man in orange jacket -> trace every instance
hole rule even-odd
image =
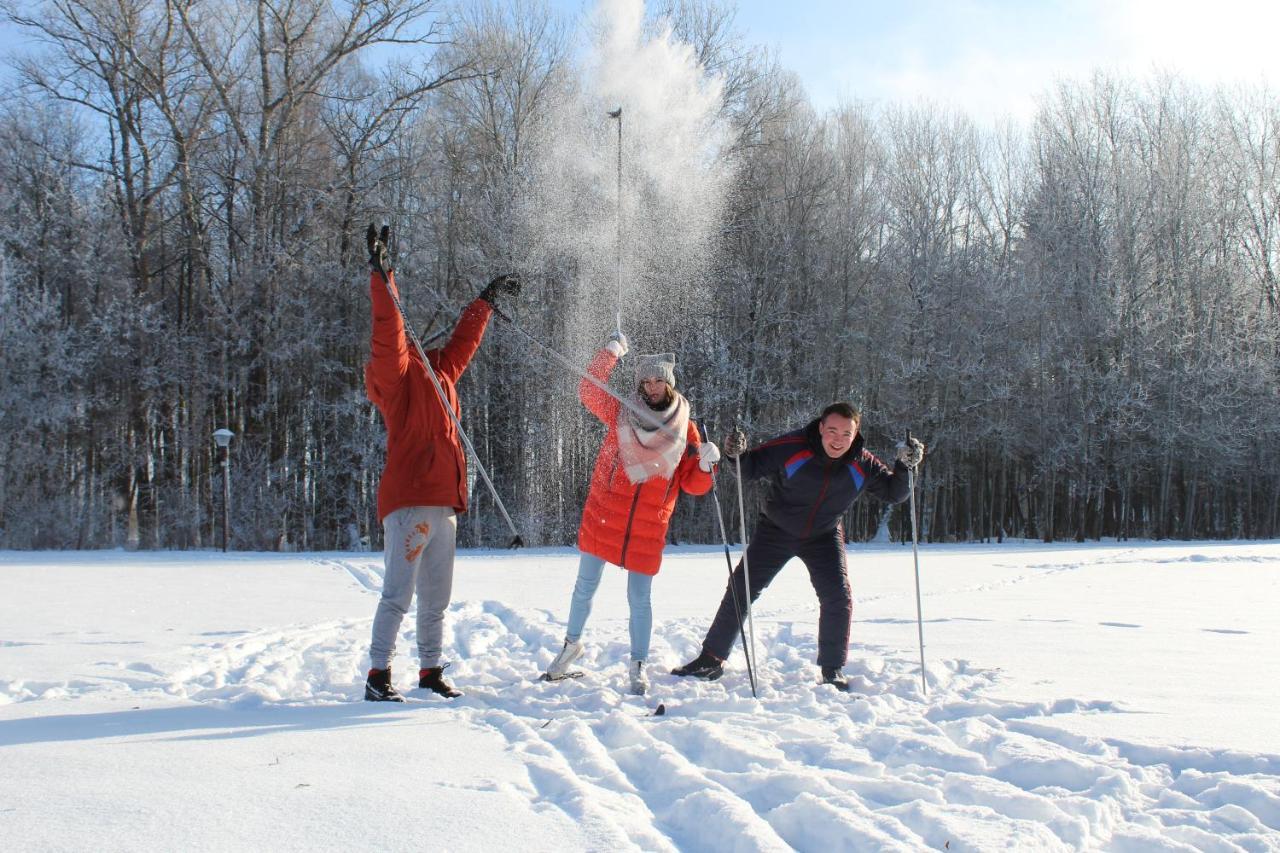
[[[669,521],[681,489],[698,496],[711,490],[711,472],[720,454],[714,443],[700,443],[698,431],[690,419],[688,401],[675,390],[674,354],[640,356],[636,371],[637,391],[622,402],[602,388],[628,348],[625,336],[618,331],[589,364],[589,373],[597,382],[584,378],[580,384],[580,398],[585,407],[605,424],[608,432],[597,458],[579,532],[580,566],[573,593],[564,646],[543,676],[548,680],[559,680],[569,675],[569,667],[583,652],[581,637],[606,561],[627,569],[631,653],[630,692],[643,695],[649,685],[643,666],[648,654],[652,622],[650,594],[652,579],[659,570]]]
[[[388,291],[396,288],[387,253],[387,228],[379,238],[371,224],[367,237],[370,254],[372,318],[371,354],[365,370],[368,397],[381,411],[387,430],[387,459],[379,485],[378,510],[385,531],[385,572],[382,595],[373,621],[366,701],[404,701],[392,683],[390,667],[401,622],[417,591],[417,642],[420,661],[419,686],[450,698],[462,695],[443,679],[441,662],[444,613],[451,599],[457,515],[467,506],[466,460],[455,426],[416,349],[408,343],[401,314]],[[519,296],[520,282],[514,275],[497,276],[465,310],[446,345],[425,353],[453,412],[461,414],[455,385],[477,351],[497,299]]]

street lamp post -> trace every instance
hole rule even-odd
[[[224,553],[228,551],[230,486],[229,481],[229,444],[235,433],[225,428],[220,428],[213,433],[213,437],[217,445],[221,450],[221,461],[223,486],[222,525],[222,549]]]

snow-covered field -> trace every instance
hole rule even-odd
[[[673,549],[656,582],[652,696],[623,695],[626,643],[624,578],[608,571],[587,630],[586,678],[553,686],[535,680],[560,644],[576,562],[573,551],[467,552],[460,556],[446,641],[451,676],[467,695],[451,702],[413,691],[406,706],[359,702],[381,570],[379,554],[0,553],[0,847],[13,850],[346,849],[377,847],[434,850],[1056,850],[1280,850],[1280,543],[1043,545],[1023,543],[921,548],[929,695],[920,690],[910,548],[858,546],[849,555],[857,605],[849,672],[859,696],[847,696],[815,682],[816,602],[802,567],[789,566],[756,607],[762,690],[753,700],[739,652],[721,682],[690,682],[664,673],[694,655],[725,583],[724,554],[714,549]],[[407,689],[416,670],[410,616],[397,655],[397,683]],[[662,701],[666,716],[644,716]]]

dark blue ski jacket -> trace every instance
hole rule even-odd
[[[797,538],[806,538],[832,530],[863,490],[887,503],[901,503],[909,496],[908,469],[896,459],[892,470],[865,448],[863,435],[859,433],[846,453],[835,460],[828,457],[822,445],[818,419],[803,428],[775,438],[746,451],[739,457],[743,480],[768,478],[768,492],[763,514],[776,525]],[[737,470],[735,465],[727,465],[728,470]]]

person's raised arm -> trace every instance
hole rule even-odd
[[[366,367],[366,378],[371,397],[385,400],[395,395],[404,379],[410,362],[403,320],[391,293],[399,297],[387,250],[390,228],[384,225],[380,235],[374,225],[370,223],[366,236],[369,251],[371,315],[372,323],[370,359]]]
[[[582,403],[590,412],[607,425],[613,423],[621,406],[618,400],[605,389],[610,375],[628,349],[626,337],[619,331],[615,331],[608,342],[596,354],[588,366],[588,375],[596,381],[583,377],[579,385],[579,396]]]

